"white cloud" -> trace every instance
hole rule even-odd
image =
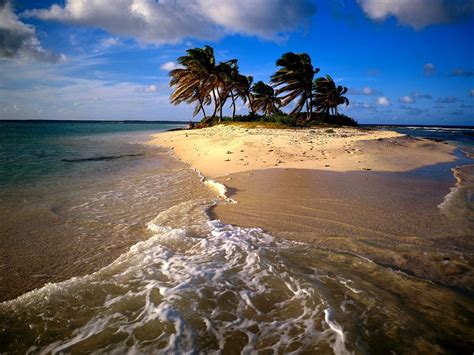
[[[154,84],[150,85],[145,89],[145,91],[150,93],[154,93],[158,91],[158,89],[157,85],[152,85]]]
[[[118,38],[114,37],[110,37],[105,39],[101,42],[101,44],[103,47],[110,47],[115,46],[120,44],[120,40]]]
[[[116,0],[112,2],[100,0],[67,0],[64,6],[54,4],[48,9],[36,9],[25,12],[25,16],[32,16],[45,20],[54,20],[78,25],[95,27],[103,29],[113,34],[128,37],[132,37],[143,43],[161,44],[168,43],[178,43],[189,37],[211,40],[217,39],[226,34],[235,33],[258,36],[267,39],[278,40],[285,37],[281,33],[296,29],[306,22],[316,12],[312,0],[242,0],[238,2],[231,0],[221,0],[217,2],[209,0]]]
[[[386,107],[391,105],[389,104],[391,104],[389,99],[383,96],[377,99],[377,104],[380,106],[384,106]]]
[[[372,95],[374,94],[374,90],[372,88],[368,87],[364,87],[362,90],[362,93],[365,95]]]
[[[377,92],[372,88],[367,86],[360,89],[356,88],[352,89],[349,90],[351,95],[363,95],[368,96],[375,95]]]
[[[471,0],[357,0],[367,16],[375,20],[383,20],[390,16],[394,16],[401,24],[408,25],[416,29],[420,29],[430,25],[456,22],[464,20],[470,17],[474,12],[474,2]]]
[[[426,76],[430,76],[436,73],[436,69],[437,70],[435,65],[431,63],[425,63],[423,67],[423,71]]]
[[[170,89],[166,77],[162,82],[158,81],[152,85],[146,86],[142,83],[124,81],[120,78],[103,80],[99,79],[83,79],[68,74],[70,63],[56,67],[42,63],[26,66],[22,66],[20,71],[16,63],[2,63],[2,84],[0,88],[0,119],[76,119],[80,120],[91,119],[123,120],[128,119],[161,120],[166,119],[180,119],[192,117],[192,107],[188,105],[172,106],[169,102]],[[81,58],[81,62],[87,62],[87,58]]]
[[[160,69],[167,71],[170,71],[181,67],[180,65],[172,61],[170,61],[165,63],[160,66]]]
[[[276,39],[280,32],[288,31],[300,26],[301,22],[305,22],[311,16],[315,13],[315,7],[311,0],[243,0],[238,1],[232,0],[198,0],[199,7],[204,15],[218,25],[223,27],[228,32],[255,35],[268,39]]]
[[[67,60],[64,55],[58,55],[43,48],[38,38],[34,27],[21,22],[18,17],[14,12],[10,1],[1,0],[0,3],[0,58],[5,58],[14,59],[22,61],[36,61],[51,62],[53,63]]]
[[[413,97],[409,95],[406,95],[399,98],[400,102],[408,104],[413,103],[415,102],[413,101],[415,101]]]

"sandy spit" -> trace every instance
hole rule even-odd
[[[231,125],[219,125],[205,129],[164,132],[154,135],[150,143],[171,148],[177,158],[191,165],[208,178],[214,178],[245,171],[270,168],[320,169],[334,171],[347,171],[368,170],[393,172],[410,170],[422,166],[455,160],[453,145],[408,137],[393,131],[383,131],[354,128],[337,128],[289,129],[247,128]]]

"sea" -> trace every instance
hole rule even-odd
[[[348,354],[353,353],[472,353],[474,349],[474,299],[472,279],[461,280],[453,286],[379,263],[364,255],[321,248],[272,235],[257,226],[250,228],[228,225],[209,217],[209,211],[214,205],[237,203],[228,197],[225,186],[206,178],[186,164],[176,159],[168,149],[148,144],[153,133],[186,127],[183,123],[143,122],[0,121],[0,353],[56,354],[61,353],[171,353],[175,354],[234,353]],[[465,229],[474,219],[474,189],[459,181],[471,181],[474,127],[380,127],[370,129],[391,129],[415,137],[445,141],[457,145],[456,162],[425,170],[421,174],[434,174],[452,185],[443,194],[439,209],[455,206],[451,213],[461,218]],[[458,266],[454,271],[472,275],[473,244],[468,240],[464,247],[454,251],[460,260],[441,258],[440,263]]]

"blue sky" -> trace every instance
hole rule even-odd
[[[0,0],[0,119],[15,119],[191,120],[193,107],[169,105],[168,71],[187,48],[208,45],[214,46],[217,60],[238,59],[241,72],[267,82],[275,69],[275,60],[286,51],[310,53],[315,66],[321,69],[320,74],[329,74],[340,84],[349,88],[348,94],[351,104],[340,110],[364,123],[474,125],[474,0],[319,0],[219,0],[118,0],[16,1]],[[246,106],[239,104],[238,113],[246,113]]]

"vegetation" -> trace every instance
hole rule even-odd
[[[202,119],[199,126],[205,126],[217,122],[229,121],[250,122],[264,122],[287,126],[323,124],[346,125],[356,126],[357,122],[349,117],[338,113],[338,106],[343,104],[348,105],[349,101],[346,96],[347,88],[336,85],[330,75],[313,79],[320,69],[313,66],[310,56],[304,52],[298,54],[291,52],[285,53],[276,62],[278,69],[271,77],[270,84],[259,81],[253,84],[253,77],[240,74],[237,59],[216,63],[213,47],[207,46],[201,48],[188,49],[185,55],[178,58],[179,68],[170,71],[170,86],[174,88],[170,98],[171,102],[176,105],[183,103],[195,104],[194,115],[202,114]],[[248,107],[249,115],[236,116],[236,108],[239,101]],[[229,117],[223,117],[223,109],[229,101],[233,116]],[[284,113],[281,108],[292,106],[292,111],[288,114]],[[206,107],[212,107],[212,114],[206,113]]]
[[[284,54],[277,60],[276,65],[281,67],[271,78],[271,83],[277,87],[277,95],[284,94],[282,97],[282,106],[286,106],[295,100],[297,100],[295,107],[290,114],[293,115],[300,113],[305,105],[306,106],[307,116],[307,121],[311,120],[313,103],[313,81],[314,75],[318,73],[321,69],[313,67],[310,56],[305,53],[297,54],[290,52]]]

